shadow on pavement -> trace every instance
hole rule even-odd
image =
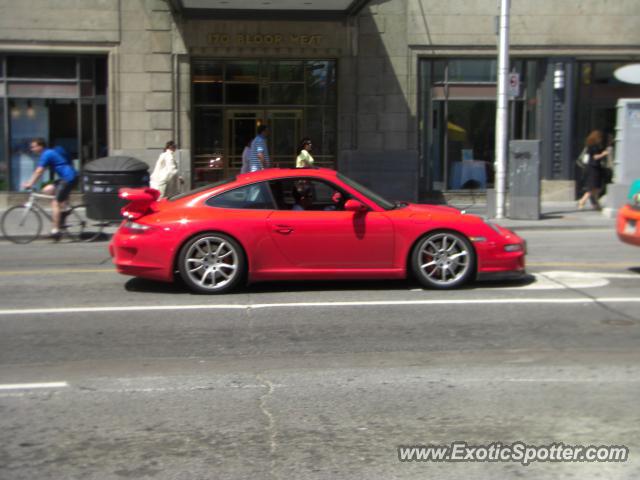
[[[298,292],[364,291],[405,291],[424,288],[417,281],[413,280],[342,280],[310,281],[285,281],[263,282],[240,286],[234,291],[223,295]],[[132,278],[126,282],[125,289],[130,292],[168,294],[208,295],[192,292],[179,280],[173,283],[168,283],[139,278]],[[536,281],[534,275],[526,275],[520,279],[500,280],[484,280],[468,284],[455,290],[470,290],[525,286],[532,284]],[[425,289],[425,291],[439,292],[439,289]]]

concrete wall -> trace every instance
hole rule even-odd
[[[372,0],[359,14],[355,20],[353,29],[354,45],[351,58],[343,62],[348,65],[350,75],[341,75],[343,98],[351,99],[348,103],[341,101],[341,149],[339,153],[339,168],[374,190],[387,193],[391,198],[403,200],[417,200],[418,159],[417,89],[416,72],[417,64],[413,64],[407,41],[408,8],[406,0]]]
[[[118,10],[119,0],[58,0],[54,2],[43,0],[0,0],[0,39],[5,42],[120,42],[120,18]]]
[[[538,48],[542,46],[562,47],[567,46],[637,46],[640,42],[640,3],[636,0],[536,0],[534,1],[511,1],[511,46],[532,46]],[[498,13],[497,0],[408,0],[409,20],[407,27],[409,44],[424,46],[495,46],[495,17]]]
[[[112,100],[111,107],[110,150],[126,152],[152,164],[156,160],[158,152],[168,140],[175,139],[179,128],[175,111],[176,97],[175,93],[176,73],[179,63],[174,60],[174,53],[181,52],[182,44],[175,20],[167,0],[127,0],[121,2],[121,41],[112,54],[110,78]]]

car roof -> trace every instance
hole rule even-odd
[[[275,178],[290,177],[304,177],[311,176],[331,179],[337,177],[337,172],[334,170],[326,168],[271,168],[263,170],[237,175],[237,182],[241,183],[275,179]]]

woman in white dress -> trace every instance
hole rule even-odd
[[[296,159],[296,168],[313,168],[314,160],[310,153],[312,146],[311,139],[307,137],[304,137],[301,142],[298,151],[299,153]]]
[[[242,174],[250,172],[250,161],[251,145],[252,141],[250,138],[245,145],[245,146],[242,153],[242,164],[240,173]]]
[[[170,141],[166,143],[164,151],[160,154],[150,178],[150,187],[160,191],[160,198],[164,197],[168,197],[178,193],[178,168],[174,157],[174,153],[177,149],[175,142]]]

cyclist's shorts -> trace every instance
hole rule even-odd
[[[74,181],[69,182],[59,179],[55,181],[55,197],[58,202],[63,202],[67,201],[73,188],[74,188],[77,182],[77,179],[73,180]]]

